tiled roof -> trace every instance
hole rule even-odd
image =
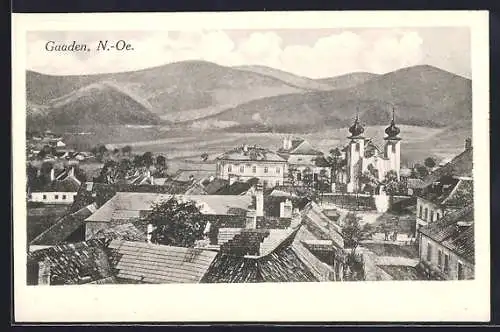
[[[444,176],[472,177],[473,163],[473,149],[471,148],[464,151],[458,155],[449,162],[443,166],[434,171],[424,179],[425,184],[429,185],[437,181]]]
[[[432,202],[436,204],[440,204],[447,199],[459,183],[460,181],[459,179],[448,176],[444,176],[437,180],[438,183],[433,184],[426,186],[424,191],[417,196],[424,199]]]
[[[243,230],[243,228],[219,228],[218,230],[217,243],[219,245],[221,245],[233,239],[236,235],[241,233]]]
[[[53,181],[49,184],[44,187],[33,191],[44,192],[78,192],[79,188],[80,188],[81,182],[73,176],[66,176],[65,178],[61,180],[57,180]]]
[[[310,282],[328,280],[321,270],[316,268],[317,260],[312,254],[308,254],[306,249],[293,242],[298,231],[295,230],[272,250],[267,255],[255,257],[227,254],[220,252],[219,253],[202,281],[210,283],[230,283],[253,282]]]
[[[324,239],[333,240],[334,245],[340,248],[344,248],[344,240],[341,232],[341,228],[331,220],[324,214],[319,206],[315,202],[310,202],[301,212],[302,216],[302,220],[308,230],[313,234],[319,239]]]
[[[140,217],[141,211],[151,211],[152,205],[169,199],[174,195],[147,193],[118,192],[115,196],[98,209],[94,214],[86,220],[91,221],[108,222],[113,220],[115,216],[120,215],[121,216],[126,215],[127,217],[134,218]],[[240,210],[248,209],[252,201],[252,197],[246,196],[214,195],[180,195],[175,198],[193,201],[201,207],[200,210],[203,214],[224,215],[238,214]]]
[[[242,194],[246,192],[260,181],[259,180],[258,178],[252,178],[245,182],[243,182],[237,181],[230,185],[227,185],[221,188],[217,191],[216,190],[215,194],[220,195],[238,195]]]
[[[147,242],[147,232],[146,225],[138,220],[133,222],[121,223],[122,222],[111,223],[107,225],[107,227],[102,229],[95,233],[92,237],[97,239],[101,238],[117,240],[136,241]]]
[[[210,181],[206,183],[202,183],[203,186],[204,184],[204,189],[207,195],[213,195],[223,188],[229,185],[229,181],[227,180],[217,178],[212,181]]]
[[[28,253],[28,262],[46,263],[50,264],[51,283],[58,284],[76,284],[89,282],[103,279],[111,276],[112,274],[109,264],[108,258],[104,249],[106,244],[102,241],[96,240],[91,240],[74,244],[63,244],[48,248]]]
[[[422,179],[410,178],[406,180],[408,188],[415,189],[420,189],[425,187],[426,185],[426,184]]]
[[[174,180],[181,181],[190,181],[192,176],[195,180],[200,180],[215,174],[215,170],[202,170],[204,169],[199,170],[183,169],[179,169],[175,174],[173,177]]]
[[[473,263],[474,263],[474,227],[473,223],[474,215],[474,209],[472,204],[471,204],[459,210],[447,214],[439,220],[421,228],[420,228],[419,232],[439,243],[456,253],[461,257]],[[459,226],[459,222],[465,222],[468,226]]]
[[[110,259],[112,267],[116,272],[116,277],[122,279],[138,282],[149,283],[197,283],[201,280],[218,253],[200,249],[176,247],[139,242],[112,240],[108,247],[110,250]]]
[[[43,232],[31,241],[29,245],[53,245],[58,244],[63,242],[74,232],[80,227],[84,225],[84,220],[90,216],[97,210],[94,204],[91,204],[73,213],[66,215],[61,218],[52,226]]]
[[[244,147],[239,147],[232,150],[226,152],[217,158],[219,160],[242,161],[257,161],[280,162],[286,162],[286,160],[275,153],[267,149],[262,148],[253,146],[248,146],[246,152]]]

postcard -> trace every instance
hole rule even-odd
[[[13,14],[13,120],[15,321],[20,322],[325,322],[486,321],[490,320],[489,287],[489,48],[487,12],[446,11],[370,12],[155,13]]]

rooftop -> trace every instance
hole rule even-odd
[[[108,247],[110,250],[110,261],[117,278],[144,283],[196,283],[200,281],[207,271],[217,255],[216,252],[201,249],[177,247],[130,241],[112,240]]]
[[[226,152],[217,158],[219,160],[242,161],[254,161],[277,162],[286,162],[286,160],[277,154],[267,149],[261,147],[253,146],[242,146]]]
[[[169,199],[175,195],[167,194],[146,193],[124,192],[118,192],[116,195],[99,208],[93,215],[86,219],[86,221],[108,222],[114,220],[135,219],[141,217],[141,212],[150,211],[153,205]],[[248,209],[252,202],[252,198],[248,196],[216,195],[177,195],[176,198],[193,201],[200,206],[200,210],[203,214],[216,215],[233,215],[237,211]]]
[[[472,177],[473,173],[473,147],[465,150],[454,158],[449,162],[443,166],[437,169],[427,176],[424,180],[425,184],[429,185],[437,181],[444,176],[448,175],[458,177]]]
[[[469,204],[461,209],[447,214],[442,218],[435,222],[421,228],[420,228],[419,232],[428,237],[441,244],[463,258],[472,263],[475,261],[474,256],[474,211],[473,204]],[[460,226],[460,223],[464,223],[466,226]]]

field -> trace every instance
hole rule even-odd
[[[141,152],[149,151],[155,153],[161,153],[167,156],[172,163],[199,162],[201,153],[207,153],[210,160],[233,147],[245,144],[262,146],[274,150],[281,146],[283,137],[289,134],[279,133],[229,133],[224,131],[183,129],[172,127],[142,128],[131,128],[113,129],[113,132],[120,134],[112,137],[102,137],[104,143],[110,143],[116,147],[121,147],[125,145],[131,145],[134,151]],[[402,148],[402,165],[411,164],[422,161],[429,156],[433,156],[439,159],[452,157],[462,151],[465,137],[456,137],[453,141],[439,142],[434,142],[433,137],[442,133],[443,129],[412,126],[401,126]],[[332,148],[343,145],[347,142],[347,128],[300,134],[294,135],[307,139],[318,149],[326,153]],[[366,127],[365,136],[373,138],[376,144],[383,147],[383,126]]]

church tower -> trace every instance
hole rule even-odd
[[[350,136],[348,137],[350,140],[346,155],[347,163],[347,192],[353,192],[359,190],[359,183],[358,179],[362,171],[362,165],[364,156],[365,142],[365,138],[361,135],[364,133],[364,129],[359,122],[359,118],[357,114],[353,125],[349,128]]]
[[[388,160],[388,164],[386,168],[384,174],[391,170],[395,170],[399,181],[400,178],[400,156],[401,152],[400,149],[401,139],[399,136],[400,130],[395,124],[394,108],[393,107],[392,115],[392,119],[390,125],[385,129],[385,133],[387,136],[383,139],[386,141],[384,150],[385,156]]]

